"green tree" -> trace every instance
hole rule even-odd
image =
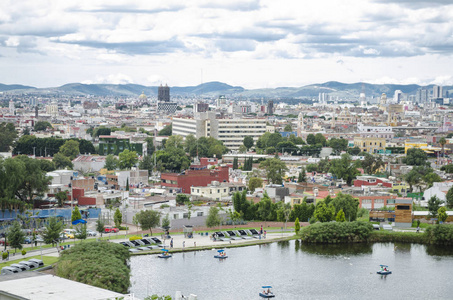
[[[161,217],[160,212],[152,210],[143,210],[136,214],[136,216],[137,220],[143,230],[150,230],[150,234],[152,235],[152,228],[159,226]]]
[[[120,208],[117,208],[114,214],[113,220],[114,218],[115,227],[119,228],[121,227],[122,219],[122,214],[119,209]]]
[[[148,137],[144,139],[147,144],[147,154],[148,156],[152,156],[154,154],[155,150],[155,148],[154,144],[153,139],[152,137]]]
[[[50,244],[54,245],[59,239],[64,227],[63,223],[62,222],[57,220],[55,217],[52,217],[48,219],[48,223],[45,227],[43,234],[43,239],[46,244]]]
[[[361,151],[362,150],[358,147],[356,146],[352,148],[348,148],[347,151],[349,154],[354,156],[359,155],[359,154]]]
[[[85,224],[80,224],[76,229],[75,238],[79,239],[84,240],[87,238],[88,234],[87,229],[87,225]]]
[[[446,143],[447,145],[447,139],[446,141],[445,137],[442,137],[439,141],[440,146],[441,144],[442,150],[442,157],[444,157],[445,153],[444,149],[445,145]]]
[[[345,215],[342,209],[340,209],[340,212],[339,210],[336,216],[336,222],[345,222]]]
[[[340,178],[346,181],[348,185],[351,185],[352,181],[352,180],[356,178],[356,176],[360,174],[359,170],[357,168],[357,162],[353,162],[350,155],[348,154],[343,154],[340,159],[335,159],[331,161],[331,165],[329,171],[333,174],[338,178]]]
[[[97,230],[100,234],[102,239],[102,234],[104,233],[105,229],[105,224],[102,219],[101,221],[100,214],[99,217],[97,221],[96,222],[96,232]]]
[[[346,220],[351,221],[355,221],[357,218],[359,203],[358,199],[353,197],[354,196],[347,194],[340,193],[336,194],[338,195],[333,199],[332,200],[329,196],[325,198],[325,202],[332,204],[335,208],[334,214],[335,212],[336,214],[341,210],[344,212]],[[327,199],[331,199],[330,201]]]
[[[143,158],[139,163],[139,169],[144,170],[148,170],[148,174],[151,174],[153,169],[153,159],[151,156],[147,155],[143,157]]]
[[[210,228],[213,227],[219,226],[221,223],[221,218],[219,215],[219,210],[217,207],[213,206],[209,209],[208,215],[206,219],[206,226]]]
[[[115,156],[111,154],[108,154],[105,159],[105,163],[104,168],[106,168],[108,170],[116,170],[118,168],[119,162],[117,158],[115,158]]]
[[[10,245],[10,246],[14,248],[16,253],[17,248],[18,249],[22,249],[22,244],[24,240],[25,236],[24,232],[22,230],[20,225],[18,221],[14,221],[12,225],[8,230],[7,239]]]
[[[13,123],[9,123],[3,122],[1,123],[0,124],[0,152],[9,152],[11,147],[12,146],[14,141],[17,137],[17,133],[15,129],[15,127]]]
[[[451,187],[448,191],[446,195],[446,203],[447,207],[451,209],[452,207],[453,209],[453,187]]]
[[[348,147],[348,140],[342,138],[336,139],[338,138],[333,138],[329,140],[329,148],[330,146],[335,154],[335,155],[339,155],[342,151],[347,151]]]
[[[49,122],[45,121],[39,121],[35,123],[34,128],[35,131],[43,131],[47,129],[48,128],[52,128],[52,126]]]
[[[448,215],[446,211],[447,211],[445,206],[443,206],[438,209],[438,220],[441,222],[445,222],[448,217]]]
[[[292,127],[290,123],[289,123],[287,124],[286,124],[284,128],[284,132],[292,132]]]
[[[422,150],[417,148],[412,148],[407,150],[407,152],[405,162],[408,165],[418,166],[422,166],[427,164],[427,157],[426,153]]]
[[[315,136],[315,144],[319,144],[323,146],[324,148],[327,144],[327,141],[323,134],[321,133],[317,133]]]
[[[163,217],[162,222],[161,224],[162,228],[170,228],[171,223],[170,221],[169,214],[166,214],[164,218]]]
[[[333,220],[335,215],[335,209],[333,205],[332,204],[326,205],[325,201],[320,201],[316,206],[316,208],[314,212],[314,216],[318,221],[323,222],[329,222]]]
[[[234,157],[233,162],[233,168],[234,170],[238,169],[238,158],[236,157]]]
[[[301,183],[306,182],[306,172],[305,168],[302,168],[299,173],[298,179],[298,183]]]
[[[158,132],[158,136],[171,136],[172,134],[172,124],[171,124],[169,125],[168,125]]]
[[[428,201],[428,208],[430,215],[431,218],[436,218],[437,216],[438,211],[442,203],[442,201],[436,196],[432,196]]]
[[[99,128],[94,129],[93,133],[93,137],[98,137],[102,135],[107,135],[107,136],[111,135],[111,128],[107,128],[103,126],[97,127]]]
[[[296,218],[295,222],[294,226],[295,224],[295,230],[296,234],[298,234],[300,230],[300,225],[299,218]]]
[[[67,157],[71,160],[75,159],[80,152],[79,147],[79,142],[78,142],[74,140],[68,140],[60,147],[59,152],[60,153]]]
[[[40,160],[39,159],[40,164],[40,168],[45,172],[50,172],[56,170],[55,164],[51,161],[44,159]]]
[[[71,217],[71,222],[75,222],[74,221],[82,219],[81,213],[80,212],[78,206],[75,206],[72,212]]]
[[[68,157],[67,157],[60,153],[56,153],[53,157],[53,160],[52,160],[55,165],[56,168],[59,169],[66,169],[64,168],[72,169],[73,167],[73,165],[71,159]]]
[[[127,149],[125,150],[119,154],[119,165],[121,169],[129,169],[137,163],[138,159],[137,154],[135,151],[131,151]]]
[[[243,144],[247,149],[248,150],[253,147],[254,143],[254,141],[252,137],[250,136],[245,136],[243,140]]]
[[[82,139],[78,141],[79,143],[79,152],[83,154],[92,154],[96,153],[95,147],[94,146],[91,141],[86,140]]]
[[[249,189],[252,193],[254,192],[256,188],[262,187],[262,183],[263,183],[262,179],[258,177],[251,177],[249,181],[248,187]]]
[[[275,158],[271,158],[269,159],[265,159],[267,160],[261,162],[259,168],[264,169],[265,169],[268,182],[271,182],[275,184],[280,184],[282,183],[282,179],[284,175],[287,170],[287,168],[286,164],[279,159]]]
[[[430,172],[423,177],[423,181],[427,184],[428,188],[432,187],[434,182],[442,182],[443,180],[439,175],[433,172]]]
[[[188,195],[184,194],[177,194],[176,199],[176,203],[179,205],[184,205],[185,203],[190,201],[190,199]]]
[[[366,153],[363,161],[361,161],[362,168],[364,169],[367,174],[375,174],[379,169],[385,165],[380,156],[378,157],[374,156],[370,154]]]
[[[315,135],[313,134],[308,134],[306,139],[306,143],[310,145],[312,145],[316,144],[316,142]]]
[[[58,202],[58,206],[61,207],[63,207],[65,202],[68,198],[68,196],[66,192],[64,191],[59,191],[59,192],[55,194],[55,198],[56,198]]]
[[[410,187],[411,192],[413,192],[413,186],[415,186],[419,184],[421,182],[422,178],[422,177],[419,172],[418,172],[414,169],[413,169],[407,173],[404,177],[404,179]]]

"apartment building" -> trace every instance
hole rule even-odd
[[[231,118],[216,118],[215,112],[203,112],[195,115],[195,118],[173,118],[172,125],[173,134],[185,137],[191,134],[198,138],[211,136],[223,142],[225,146],[232,150],[238,149],[243,143],[244,137],[251,136],[254,140],[256,142],[260,136],[267,132],[275,133],[275,127],[267,125],[267,119],[263,118],[243,118],[239,119]]]

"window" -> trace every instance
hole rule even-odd
[[[178,219],[178,214],[174,214],[173,217],[173,219]]]

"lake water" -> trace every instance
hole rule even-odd
[[[173,254],[173,258],[161,259],[156,255],[136,256],[131,258],[131,292],[141,299],[153,294],[174,296],[176,291],[180,291],[187,296],[191,293],[196,294],[199,299],[260,299],[258,293],[262,290],[260,285],[272,285],[277,299],[441,299],[453,299],[453,291],[451,287],[453,264],[453,249],[411,244],[398,244],[388,243],[384,244],[328,245],[309,245],[293,240],[283,242],[239,248],[226,249],[229,258],[222,260],[214,259],[215,250]],[[393,274],[384,277],[376,274],[380,264],[388,264]]]

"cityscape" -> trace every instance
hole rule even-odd
[[[142,3],[135,1],[62,3],[50,2],[4,3],[0,19],[0,60],[5,71],[0,74],[0,243],[1,252],[0,299],[136,299],[140,300],[199,299],[364,299],[385,291],[391,299],[452,298],[447,290],[453,243],[453,91],[451,37],[453,5],[446,1],[356,0],[346,4],[328,0],[307,4],[287,0],[284,4],[255,0],[221,2],[200,0],[190,4],[171,2]],[[421,267],[427,275],[417,276]]]

